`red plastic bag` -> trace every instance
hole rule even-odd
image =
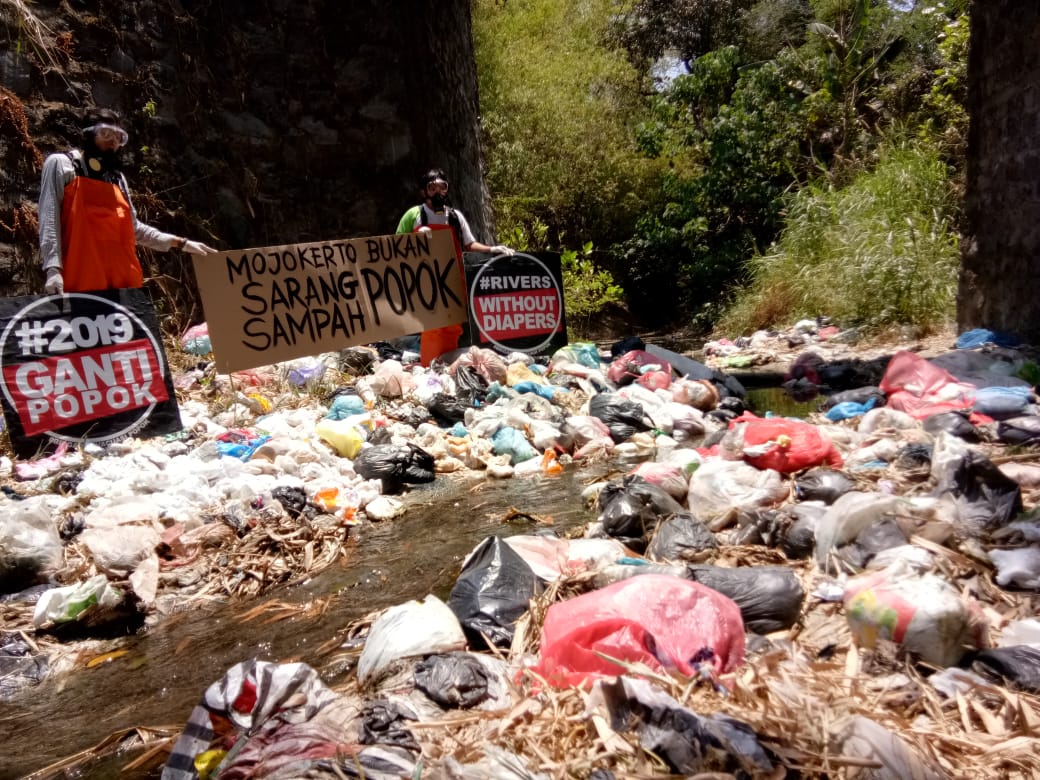
[[[555,687],[580,686],[604,677],[615,677],[626,670],[596,653],[632,663],[641,663],[656,671],[675,669],[688,676],[696,676],[702,663],[710,662],[716,673],[726,673],[744,662],[745,634],[740,609],[731,599],[703,585],[677,577],[646,573],[551,606],[546,614],[541,639],[540,661],[535,670]]]
[[[973,385],[960,382],[952,374],[909,351],[900,351],[890,359],[880,386],[889,398],[886,405],[920,419],[943,412],[973,407],[976,389]]]
[[[832,441],[822,434],[815,425],[786,418],[758,418],[748,412],[731,422],[731,428],[744,423],[743,435],[744,461],[760,469],[771,469],[784,473],[791,473],[814,467],[826,465],[836,469],[842,469],[843,460]]]

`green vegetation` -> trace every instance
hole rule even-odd
[[[722,332],[745,332],[800,318],[826,314],[840,321],[874,325],[894,323],[934,325],[951,317],[959,260],[956,237],[950,223],[951,200],[946,166],[922,143],[881,149],[877,166],[840,189],[819,182],[803,188],[792,197],[781,238],[771,251],[754,258],[750,264],[752,284],[718,324]]]
[[[501,234],[535,241],[548,248],[571,251],[567,309],[588,318],[622,294],[633,313],[649,324],[720,325],[732,330],[782,324],[802,315],[826,314],[848,324],[935,323],[951,313],[956,278],[959,204],[966,140],[967,0],[936,0],[932,3],[829,0],[477,0],[474,17],[489,179]]]

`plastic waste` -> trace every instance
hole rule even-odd
[[[36,496],[19,502],[0,501],[0,513],[4,517],[0,524],[0,592],[6,593],[17,592],[45,578],[64,564],[63,546],[46,496]]]
[[[355,415],[360,415],[365,413],[366,409],[364,401],[357,395],[344,393],[336,396],[333,400],[332,404],[326,417],[333,420],[342,420]]]
[[[493,536],[485,538],[469,555],[451,592],[448,603],[461,624],[473,648],[482,649],[490,645],[506,648],[512,642],[516,620],[527,611],[530,600],[542,592],[544,585],[524,560],[502,539]]]
[[[75,585],[47,590],[41,596],[36,605],[33,616],[33,625],[38,628],[50,624],[59,624],[79,620],[92,608],[113,608],[121,604],[124,598],[123,592],[111,584],[105,575],[100,574]]]
[[[829,420],[835,422],[852,418],[864,415],[874,407],[877,402],[875,398],[871,398],[864,403],[852,401],[844,401],[831,406],[824,416]]]
[[[372,624],[358,662],[358,679],[363,685],[376,681],[395,662],[401,659],[460,650],[465,647],[466,638],[455,614],[445,603],[432,594],[428,594],[422,601],[412,600],[385,610]]]
[[[814,468],[797,477],[795,481],[795,491],[799,501],[820,501],[828,505],[832,504],[839,498],[855,488],[855,482],[842,472],[823,468]]]
[[[520,430],[509,426],[501,426],[492,437],[493,450],[496,455],[508,455],[513,465],[538,457],[538,453]]]
[[[648,461],[640,464],[631,471],[631,475],[637,476],[650,483],[658,486],[679,502],[684,500],[688,491],[688,475],[684,470],[677,466]]]
[[[988,556],[997,568],[996,582],[1003,587],[1012,586],[1029,590],[1040,590],[1040,548],[1033,547],[1002,549],[991,549]]]
[[[653,533],[658,523],[671,515],[682,513],[684,508],[663,489],[637,476],[627,476],[622,481],[609,483],[599,494],[598,505],[600,512],[599,520],[606,534],[622,541],[636,551],[645,549],[646,541]]]
[[[935,575],[918,573],[903,565],[896,565],[888,569],[854,578],[847,583],[844,598],[847,619],[854,639],[861,647],[874,648],[880,638],[895,642],[927,662],[942,667],[956,665],[969,647],[978,647],[984,636],[984,626],[979,618],[973,618],[970,607],[955,588]]]
[[[707,460],[691,476],[687,505],[694,516],[705,521],[714,532],[723,528],[735,521],[738,510],[751,507],[768,507],[782,502],[789,495],[789,486],[784,483],[779,472],[771,469],[760,469],[741,461]]]
[[[943,780],[947,775],[921,756],[896,735],[879,724],[860,715],[854,715],[836,727],[833,741],[840,754],[868,765],[857,768],[855,776],[858,780]]]
[[[701,716],[686,708],[670,696],[645,680],[633,677],[620,677],[615,681],[599,680],[593,686],[589,698],[589,709],[594,712],[605,711],[611,728],[619,732],[634,730],[639,736],[641,746],[653,755],[661,758],[672,772],[686,777],[711,775],[720,762],[729,771],[726,775],[756,777],[768,775],[773,769],[772,762],[750,726],[732,717],[719,713]]]
[[[868,406],[868,410],[877,407],[884,407],[886,400],[884,392],[878,386],[868,385],[861,387],[829,394],[820,405],[821,410],[829,410],[846,403],[850,403],[861,406]]]
[[[207,323],[202,323],[188,329],[181,338],[181,347],[186,352],[198,356],[208,355],[212,351],[212,347]]]
[[[931,415],[924,419],[922,424],[925,431],[935,436],[944,432],[968,442],[978,442],[980,437],[978,431],[969,419],[969,414],[965,411],[950,411]]]
[[[699,562],[715,552],[718,548],[718,542],[705,524],[687,512],[680,512],[658,523],[646,551],[647,557],[654,561]]]
[[[996,430],[997,436],[1002,443],[1021,446],[1025,445],[1034,446],[1040,443],[1040,416],[1029,415],[1005,419],[999,422]]]
[[[222,678],[208,687],[173,748],[162,772],[162,780],[195,780],[201,767],[217,773],[215,762],[226,761],[219,769],[221,775],[229,777],[273,777],[285,763],[285,747],[278,738],[279,729],[285,729],[292,737],[293,757],[335,758],[338,746],[327,737],[335,722],[314,726],[323,714],[337,705],[338,697],[325,686],[312,668],[303,663],[279,664],[253,660],[232,666]],[[213,754],[224,750],[210,747],[213,743],[224,745],[223,736],[236,744],[222,757]],[[295,764],[297,777],[310,773]],[[214,722],[222,724],[220,737],[215,733]],[[263,733],[263,738],[250,738]],[[358,755],[358,764],[364,760]]]
[[[1040,694],[1040,648],[1022,645],[981,650],[973,656],[971,664],[972,669],[988,678],[999,681],[1014,689]]]
[[[324,376],[327,367],[324,362],[315,360],[313,361],[299,361],[294,366],[289,369],[286,377],[289,383],[297,387],[303,387],[320,381]]]
[[[896,515],[907,503],[903,498],[876,493],[870,493],[851,491],[839,497],[818,522],[815,532],[816,541],[815,560],[820,568],[826,570],[832,550],[852,542],[866,529]]]
[[[624,673],[626,667],[604,658],[601,654],[625,663],[642,663],[659,672],[675,671],[690,677],[725,673],[741,665],[744,659],[744,630],[739,608],[732,600],[709,588],[677,577],[649,574],[631,578],[550,606],[546,614],[541,637],[540,658],[535,670],[554,687],[581,686],[606,676],[613,677]]]
[[[354,424],[347,420],[341,419],[324,418],[318,422],[315,428],[315,434],[330,445],[340,457],[355,458],[360,451],[365,438],[361,432]]]
[[[937,483],[933,496],[951,496],[955,500],[961,521],[974,529],[991,529],[1003,527],[1022,511],[1023,505],[1020,487],[979,451],[951,446],[953,437],[943,433],[936,441],[931,473]]]
[[[1019,416],[1028,412],[1037,399],[1031,387],[1013,387],[992,386],[979,389],[976,393],[973,411],[999,420]]]
[[[1002,647],[1018,645],[1029,645],[1040,650],[1040,620],[1034,617],[1010,622],[1001,632],[997,642],[998,646]]]
[[[739,606],[747,630],[764,634],[788,628],[796,623],[800,615],[804,594],[803,588],[791,569],[783,566],[754,566],[734,568],[695,564],[688,567],[688,577],[729,597]]]
[[[740,447],[747,462],[759,469],[770,469],[784,473],[792,473],[816,466],[826,465],[840,469],[843,464],[842,458],[831,441],[821,434],[817,426],[786,418],[758,418],[748,412],[736,419],[728,435],[740,436]]]
[[[606,393],[599,393],[589,400],[589,414],[603,421],[609,429],[612,440],[616,443],[625,441],[637,432],[650,430],[652,426],[648,422],[642,406],[635,402],[626,399],[616,394]]]
[[[973,349],[991,343],[1006,347],[1016,347],[1020,342],[1013,336],[982,328],[977,328],[963,332],[956,340],[956,349]]]
[[[432,655],[416,664],[414,675],[415,686],[441,707],[467,709],[488,700],[492,695],[488,688],[493,685],[490,671],[477,654],[462,652]]]
[[[389,444],[375,445],[362,449],[354,459],[354,470],[365,479],[380,479],[384,493],[392,494],[400,492],[405,484],[421,484],[431,482],[435,480],[434,461],[432,455],[416,445],[409,442],[401,445]]]

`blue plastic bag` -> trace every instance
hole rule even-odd
[[[1013,347],[1018,345],[1019,341],[1012,336],[982,328],[978,328],[967,331],[959,336],[956,342],[957,349],[968,349],[980,347],[987,343],[992,343],[998,346],[1007,347]]]
[[[336,397],[331,406],[326,418],[334,420],[341,420],[354,415],[362,414],[366,411],[364,402],[359,396],[351,394],[344,394]]]
[[[853,401],[847,401],[836,404],[825,415],[827,419],[834,422],[855,417],[860,416],[871,410],[876,404],[876,398],[870,398],[866,403],[860,403]]]
[[[520,430],[507,426],[503,426],[492,437],[493,450],[495,454],[509,454],[513,465],[517,464],[538,456],[538,453]]]

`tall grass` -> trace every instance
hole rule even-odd
[[[770,251],[749,261],[751,283],[720,319],[716,329],[727,334],[787,324],[799,318],[826,315],[843,324],[876,327],[898,324],[935,326],[953,317],[959,260],[958,240],[953,221],[954,206],[947,169],[931,146],[920,143],[887,145],[880,150],[876,167],[857,176],[848,186],[838,189],[819,183],[802,188],[791,199],[782,235]]]

